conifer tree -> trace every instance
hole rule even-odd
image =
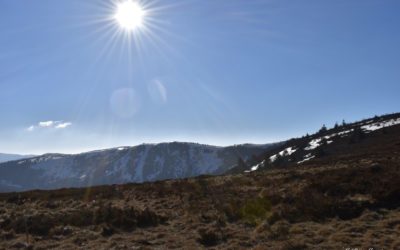
[[[319,131],[319,133],[323,133],[327,131],[327,128],[325,124],[323,124],[323,125]]]

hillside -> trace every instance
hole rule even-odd
[[[227,173],[233,173],[250,172],[258,170],[295,167],[303,164],[308,161],[317,161],[321,159],[329,160],[332,157],[334,161],[338,157],[360,150],[368,150],[373,146],[372,143],[389,133],[388,130],[392,127],[398,127],[400,124],[400,113],[396,113],[367,119],[352,123],[348,123],[336,124],[333,128],[329,129],[324,126],[317,133],[310,135],[306,135],[299,138],[294,138],[287,141],[274,148],[270,148],[256,157],[252,157],[250,160],[227,171]]]
[[[257,155],[272,147],[276,148],[277,144],[257,145],[246,144],[227,147],[220,147],[193,143],[173,142],[174,143],[147,144],[131,147],[121,147],[72,155],[58,154],[47,154],[26,159],[0,164],[0,192],[21,191],[35,189],[54,189],[68,187],[83,187],[96,185],[119,184],[134,182],[138,183],[142,182],[191,177],[206,174],[214,175],[223,173],[234,166],[240,158],[248,159],[253,155]]]
[[[151,183],[102,186],[84,189],[65,189],[50,191],[32,191],[20,193],[0,193],[0,249],[28,248],[33,249],[48,249],[52,248],[69,249],[198,249],[206,248],[219,249],[348,249],[400,249],[400,124],[367,133],[362,139],[349,142],[348,138],[337,138],[324,149],[327,154],[297,164],[302,156],[282,167],[283,165],[262,168],[250,172],[220,176],[203,176],[189,179],[160,181]],[[324,134],[317,134],[304,139],[307,143]],[[281,151],[277,150],[265,153],[265,158]],[[281,147],[297,145],[293,141]]]

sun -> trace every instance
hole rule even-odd
[[[144,19],[146,13],[142,7],[139,3],[131,0],[127,0],[123,2],[120,2],[117,6],[116,12],[114,17],[120,26],[122,28],[129,31],[133,31],[138,29],[138,28],[142,27]]]

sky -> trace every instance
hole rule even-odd
[[[145,13],[141,26],[132,31],[123,28],[115,18],[119,2],[110,0],[44,0],[38,1],[0,0],[0,153],[38,154],[50,152],[74,153],[103,148],[172,141],[187,141],[218,145],[274,142],[314,132],[324,124],[331,126],[337,121],[354,121],[380,114],[398,112],[400,107],[400,28],[400,0],[306,0],[302,1],[286,0],[154,0],[138,1]]]

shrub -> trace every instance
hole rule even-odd
[[[290,228],[290,224],[286,221],[280,221],[271,226],[271,234],[268,236],[272,239],[277,240],[283,240],[287,239],[289,234]]]
[[[271,204],[269,200],[268,199],[259,197],[253,200],[247,201],[240,210],[241,218],[251,225],[256,225],[267,218],[271,210]]]
[[[114,228],[108,226],[104,226],[103,225],[101,234],[103,237],[107,237],[112,236],[115,232]]]
[[[224,214],[229,222],[234,222],[240,219],[241,218],[240,207],[240,202],[236,200],[232,200],[223,205],[221,209]]]
[[[223,238],[220,232],[217,230],[213,228],[203,228],[198,231],[200,237],[198,238],[198,242],[205,246],[209,247],[217,245]]]

